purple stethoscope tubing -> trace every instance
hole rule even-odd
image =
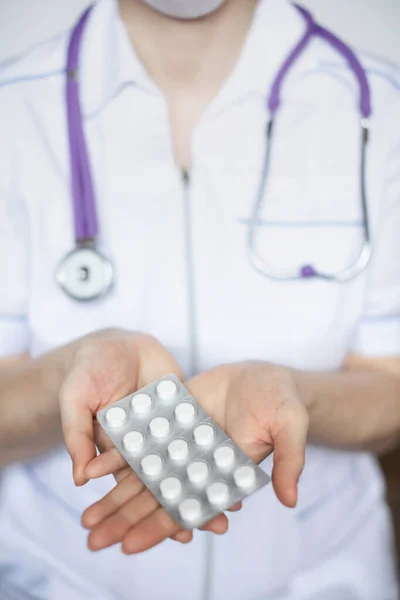
[[[352,50],[333,34],[315,23],[310,13],[301,6],[294,5],[305,20],[306,30],[277,73],[268,97],[267,106],[270,116],[266,132],[266,151],[256,200],[251,216],[247,240],[247,247],[249,258],[254,268],[263,275],[273,279],[286,280],[317,278],[342,282],[352,279],[361,273],[368,264],[371,254],[367,199],[366,194],[366,150],[368,142],[369,120],[371,113],[371,96],[368,81],[364,70]],[[261,208],[264,201],[270,165],[274,121],[281,102],[281,89],[287,75],[314,37],[321,37],[346,59],[359,84],[360,92],[360,107],[362,138],[361,167],[361,203],[364,231],[364,242],[360,253],[355,263],[338,274],[328,274],[320,272],[310,264],[292,269],[282,269],[273,267],[265,262],[263,258],[257,254],[255,237]],[[67,119],[73,205],[75,240],[77,248],[84,246],[94,246],[99,232],[94,187],[84,132],[79,92],[79,63],[80,49],[85,28],[93,6],[90,6],[80,18],[71,35],[68,48],[66,72],[67,76],[66,95]]]
[[[75,240],[77,244],[94,241],[98,234],[98,224],[96,206],[92,176],[83,128],[83,124],[79,93],[79,60],[81,43],[86,24],[93,6],[90,6],[82,15],[72,33],[69,44],[67,58],[67,75],[66,98],[71,180],[74,215]]]
[[[295,4],[295,6],[305,20],[306,28],[304,35],[291,52],[280,69],[273,83],[268,99],[267,106],[270,116],[266,130],[266,143],[264,160],[256,199],[250,220],[247,239],[247,248],[249,259],[252,265],[259,273],[270,278],[284,281],[310,279],[322,279],[338,282],[345,282],[353,279],[363,272],[370,260],[372,251],[371,245],[366,187],[366,156],[369,137],[369,121],[371,114],[371,96],[369,84],[365,72],[353,51],[332,33],[315,23],[311,14],[304,8]],[[261,208],[265,200],[272,150],[272,144],[275,118],[280,106],[281,89],[286,77],[303,52],[314,37],[320,37],[333,47],[347,61],[359,84],[360,94],[359,104],[360,112],[361,138],[360,189],[362,219],[364,234],[363,244],[356,260],[342,271],[334,274],[326,273],[319,271],[312,265],[304,265],[291,269],[274,267],[266,262],[256,251],[256,236]]]
[[[66,101],[67,123],[71,177],[71,191],[73,202],[73,207],[75,246],[64,258],[58,266],[55,275],[56,281],[66,294],[72,299],[83,302],[95,300],[106,294],[112,287],[114,280],[114,268],[112,262],[100,253],[96,247],[98,232],[98,225],[94,187],[91,168],[84,133],[79,91],[79,65],[80,49],[83,35],[92,7],[89,7],[81,17],[73,30],[69,41],[66,70]]]
[[[306,24],[306,30],[304,35],[289,55],[280,69],[273,83],[268,100],[268,108],[272,116],[280,106],[280,92],[283,83],[290,70],[306,48],[313,37],[321,37],[346,59],[360,86],[360,112],[367,120],[371,114],[371,97],[369,85],[365,72],[354,53],[351,49],[332,33],[318,25],[313,19],[311,13],[302,7],[295,4],[295,8],[297,9],[304,19]]]

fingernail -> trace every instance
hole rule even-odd
[[[73,476],[74,482],[77,487],[80,487],[86,484],[89,480],[89,479],[85,477],[84,473],[79,469],[75,467],[73,470]]]
[[[88,538],[87,545],[88,549],[92,552],[97,552],[103,548],[100,547],[96,547],[96,545],[93,545],[93,540],[92,542],[90,535]]]
[[[74,478],[75,484],[77,487],[81,487],[87,484],[89,480],[88,479],[81,476],[82,477],[78,479],[78,477],[76,478]]]
[[[90,511],[88,514],[85,512],[84,512],[81,518],[81,522],[82,526],[86,529],[93,529],[93,527],[98,523],[92,519],[90,516]]]
[[[131,546],[130,548],[125,547],[127,546],[122,545],[121,548],[122,553],[126,555],[130,555],[134,554],[138,552],[138,549],[135,548]]]

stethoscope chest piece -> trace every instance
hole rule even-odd
[[[94,247],[78,247],[71,251],[62,261],[57,270],[56,277],[59,284],[66,294],[75,300],[80,301],[89,301],[100,297],[106,294],[112,286],[113,278],[113,267],[111,262],[101,254]]]

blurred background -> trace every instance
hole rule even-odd
[[[301,4],[310,8],[322,24],[326,24],[337,32],[347,41],[361,49],[378,54],[394,62],[400,63],[400,0],[297,0]],[[0,0],[0,61],[23,51],[38,42],[63,30],[71,24],[76,17],[90,2],[86,0]]]
[[[390,61],[400,65],[400,0],[297,0],[302,4],[310,8],[319,21],[335,31],[346,41],[359,49],[381,56]],[[58,33],[70,26],[80,12],[90,3],[86,0],[0,0],[0,62],[20,53],[42,40]],[[388,499],[393,511],[400,557],[400,450],[386,457],[381,460],[388,484]]]

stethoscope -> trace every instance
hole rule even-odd
[[[106,294],[112,286],[114,279],[114,267],[111,261],[100,253],[96,246],[98,235],[98,223],[94,188],[83,127],[79,93],[79,58],[82,39],[86,24],[93,6],[90,6],[81,17],[72,32],[68,48],[66,72],[67,81],[66,92],[67,119],[71,176],[71,187],[73,203],[75,243],[75,248],[65,256],[58,268],[56,274],[57,281],[63,290],[73,299],[79,301],[87,301],[96,299]]]
[[[260,180],[247,234],[247,252],[252,266],[265,277],[283,281],[311,279],[322,279],[337,282],[345,282],[355,278],[364,271],[371,257],[371,248],[366,187],[366,158],[371,110],[371,94],[366,74],[353,51],[332,33],[318,25],[307,10],[295,5],[307,24],[305,33],[289,55],[279,70],[272,85],[267,104],[270,116],[266,130],[265,154]],[[277,268],[267,263],[258,253],[256,247],[256,234],[261,210],[265,199],[271,159],[275,117],[281,104],[281,89],[290,71],[314,37],[321,37],[345,58],[359,85],[360,93],[359,103],[361,136],[360,192],[363,233],[363,242],[357,260],[338,274],[319,271],[314,265],[303,265],[292,268]],[[93,182],[83,128],[79,94],[79,60],[81,41],[92,7],[89,7],[79,20],[72,32],[69,42],[66,71],[66,97],[75,240],[75,247],[62,261],[57,270],[56,277],[58,283],[69,296],[78,301],[89,301],[103,296],[111,289],[114,279],[114,267],[111,261],[100,253],[96,246],[98,235],[98,223]]]

